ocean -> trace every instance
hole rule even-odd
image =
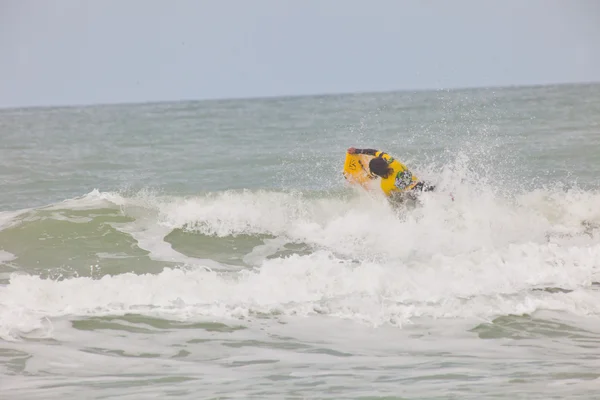
[[[12,109],[0,109],[0,399],[145,399],[600,399],[600,84],[565,85],[334,95],[304,97]],[[406,164],[416,176],[437,186],[435,191],[422,194],[417,204],[390,205],[380,194],[351,188],[341,173],[348,147],[382,149]]]

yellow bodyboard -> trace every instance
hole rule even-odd
[[[370,173],[368,165],[370,160],[373,156],[361,154],[352,154],[346,153],[346,157],[344,165],[343,173],[346,179],[351,183],[360,185],[367,189],[368,189],[371,181],[377,177]]]

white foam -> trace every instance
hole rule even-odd
[[[199,259],[182,254],[173,249],[171,245],[163,239],[171,232],[171,229],[156,224],[156,220],[148,217],[139,217],[135,222],[122,224],[116,223],[110,223],[111,226],[120,231],[131,235],[137,242],[138,247],[149,252],[148,256],[155,261],[164,261],[174,263],[179,263],[192,266],[201,264],[202,266],[213,269],[226,269],[228,266],[206,259]]]
[[[275,236],[246,255],[245,260],[257,268],[241,271],[218,272],[201,269],[165,269],[161,274],[104,276],[100,279],[73,278],[57,282],[29,276],[12,276],[9,284],[0,288],[0,330],[10,338],[37,325],[41,319],[65,315],[100,315],[133,312],[183,319],[249,318],[258,313],[299,316],[317,313],[374,325],[389,324],[400,326],[424,318],[473,318],[486,320],[499,315],[529,313],[539,310],[565,311],[577,315],[599,315],[600,293],[590,285],[600,279],[600,193],[576,190],[549,189],[507,194],[455,170],[445,169],[440,176],[439,191],[422,195],[422,205],[414,209],[394,211],[382,197],[364,194],[312,198],[300,193],[235,191],[182,198],[162,197],[144,191],[132,197],[95,191],[68,204],[72,208],[116,207],[135,221],[112,226],[132,236],[153,259],[218,269],[220,264],[179,254],[163,238],[176,228],[214,236],[246,234]],[[266,259],[288,242],[305,243],[314,248],[311,255]],[[539,290],[552,286],[572,290],[567,293]]]
[[[66,209],[73,210],[88,210],[106,208],[115,208],[127,202],[124,197],[116,193],[108,192],[101,192],[96,188],[89,193],[83,196],[71,199],[68,199],[58,203],[49,205],[42,208],[48,210],[62,210]]]
[[[20,223],[20,219],[18,217],[29,212],[32,209],[22,209],[24,210],[12,211],[8,211],[0,212],[0,231],[11,227],[16,225]]]
[[[540,309],[564,311],[578,315],[600,315],[600,293],[589,288],[590,283],[599,278],[600,245],[587,248],[526,244],[510,246],[499,254],[489,254],[482,251],[456,256],[439,256],[419,265],[359,263],[339,259],[324,250],[309,255],[265,260],[258,269],[224,273],[202,270],[166,269],[159,274],[105,276],[97,280],[89,278],[73,278],[60,281],[45,280],[35,276],[13,275],[9,285],[0,288],[0,334],[13,337],[19,332],[39,329],[41,319],[66,315],[105,315],[131,312],[177,319],[209,319],[248,318],[258,313],[303,316],[317,313],[373,325],[390,324],[401,326],[421,317],[436,318],[476,318],[487,320],[499,315],[530,313]],[[573,290],[569,293],[553,293],[529,289],[554,285]]]
[[[0,249],[0,264],[2,264],[13,260],[17,257],[15,255],[9,252]]]
[[[148,235],[155,229],[157,238],[173,229],[179,228],[207,235],[222,236],[245,234],[263,234],[276,236],[290,242],[305,243],[351,257],[409,261],[439,255],[453,255],[485,249],[489,251],[516,243],[578,240],[582,243],[598,243],[590,234],[594,232],[594,224],[600,225],[600,214],[595,206],[600,200],[599,194],[571,192],[566,193],[533,192],[511,198],[503,198],[487,188],[475,188],[464,184],[453,189],[455,201],[444,191],[424,194],[422,206],[398,216],[383,199],[374,196],[362,195],[349,198],[333,198],[311,199],[297,193],[251,192],[228,192],[199,197],[179,198],[136,198],[129,201],[131,205],[123,208],[125,213],[139,220],[141,211],[133,212],[133,206],[146,207],[154,214],[145,226]],[[592,227],[584,225],[590,222]]]

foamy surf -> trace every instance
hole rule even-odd
[[[457,256],[439,256],[417,265],[349,261],[337,258],[328,252],[320,251],[304,256],[295,255],[263,261],[259,268],[234,272],[217,272],[200,269],[166,269],[157,274],[135,274],[105,275],[98,279],[86,278],[71,278],[59,281],[24,275],[13,275],[8,285],[0,288],[2,338],[7,339],[37,328],[43,319],[66,316],[77,317],[120,315],[131,313],[185,321],[248,319],[261,315],[303,317],[313,315],[326,315],[376,326],[390,324],[400,327],[419,318],[454,318],[490,320],[499,316],[529,314],[539,310],[563,311],[577,315],[597,315],[600,311],[600,292],[591,285],[600,279],[600,245],[589,248],[525,245],[512,246],[497,254],[474,253]],[[547,290],[560,286],[560,291]]]
[[[168,263],[157,273],[102,273],[102,264],[110,260],[127,260],[127,252],[116,258],[100,250],[89,276],[63,275],[57,280],[15,273],[0,291],[2,337],[9,339],[44,325],[40,321],[64,316],[85,317],[132,313],[184,320],[252,319],[258,315],[300,317],[322,315],[378,326],[386,324],[401,327],[423,318],[489,320],[502,315],[532,313],[538,310],[562,311],[578,315],[597,315],[600,310],[599,293],[594,284],[600,281],[600,212],[595,206],[600,200],[600,194],[576,189],[524,191],[507,196],[467,175],[444,172],[439,176],[439,192],[423,194],[417,207],[393,207],[380,196],[359,191],[309,193],[256,190],[225,191],[185,197],[161,196],[146,190],[131,194],[94,190],[86,195],[31,211],[28,220],[50,220],[76,224],[97,224],[96,219],[112,215],[115,219],[100,223],[132,238],[136,247],[146,252],[150,260]],[[244,236],[256,239],[235,265],[189,254],[166,237],[177,231],[199,238],[222,240]],[[3,220],[6,226],[14,227],[21,212]],[[287,245],[302,245],[303,251],[285,250]]]

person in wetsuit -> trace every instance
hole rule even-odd
[[[362,154],[375,156],[369,163],[369,169],[371,173],[381,178],[381,188],[386,196],[393,198],[403,194],[409,194],[411,198],[415,198],[416,192],[432,191],[436,188],[421,181],[404,165],[384,152],[373,149],[357,149],[352,147],[347,150],[349,154]]]

